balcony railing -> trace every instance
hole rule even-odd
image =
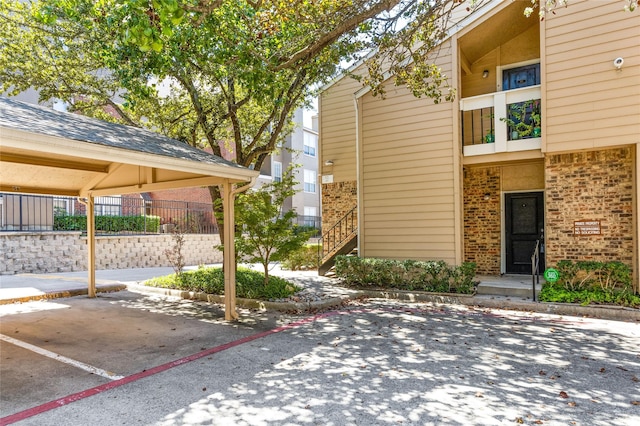
[[[539,108],[541,94],[540,85],[465,98],[460,100],[462,135],[464,156],[483,155],[504,152],[511,152],[541,149],[541,138],[539,132],[517,130],[515,125],[510,126],[508,122],[510,118],[512,123],[524,122],[532,127],[532,107]]]

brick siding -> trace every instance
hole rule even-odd
[[[499,167],[488,167],[484,168],[465,168],[464,173],[464,257],[465,261],[477,263],[477,274],[496,275],[500,274],[501,244],[501,229],[500,206],[501,189],[500,185],[501,179]],[[484,197],[488,195],[488,201]]]
[[[633,262],[633,155],[631,147],[623,148],[546,156],[546,252],[547,264],[551,266],[564,259],[577,260],[612,261],[621,261],[631,266]],[[573,235],[574,221],[582,220],[600,220],[602,235],[579,236]]]
[[[357,181],[348,181],[347,182],[331,183],[322,185],[322,229],[324,233],[328,230],[347,213],[357,205]]]

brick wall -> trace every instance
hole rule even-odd
[[[633,262],[633,153],[631,147],[605,150],[554,155],[548,155],[545,160],[546,174],[546,250],[547,265],[551,266],[564,259],[606,261],[621,261],[631,266]],[[602,235],[579,236],[573,235],[574,221],[581,220],[600,220]]]
[[[322,227],[324,233],[347,213],[357,205],[357,181],[346,181],[348,182],[331,183],[322,185]]]
[[[181,201],[203,203],[212,203],[211,195],[208,188],[204,187],[187,187],[189,188],[174,189],[148,193],[150,198],[156,200],[164,200]]]
[[[465,168],[464,173],[464,257],[465,261],[477,263],[477,274],[500,275],[501,244],[500,191],[501,176],[499,167],[486,167],[484,168]]]
[[[0,234],[0,247],[3,257],[0,261],[0,275],[23,273],[45,273],[83,271],[87,269],[87,259],[86,238],[77,232],[66,232],[26,233],[11,232]],[[142,236],[113,236],[96,238],[96,269],[119,269],[170,266],[164,251],[173,247],[174,243],[172,236],[168,234]],[[186,234],[182,252],[188,265],[196,265],[222,262],[222,252],[214,248],[220,244],[219,234]]]

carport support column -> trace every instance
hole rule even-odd
[[[223,257],[224,279],[225,309],[225,319],[229,321],[239,318],[236,309],[236,277],[234,229],[235,227],[233,185],[227,180],[223,186],[223,226],[224,246]]]
[[[88,264],[88,297],[92,298],[96,298],[95,263],[95,226],[94,203],[94,196],[89,195],[86,202],[87,214],[87,244],[88,254],[87,258]]]

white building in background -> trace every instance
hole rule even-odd
[[[293,121],[296,129],[287,138],[282,148],[263,164],[257,185],[281,179],[283,174],[291,164],[298,165],[294,173],[295,180],[299,183],[295,188],[298,192],[284,203],[285,212],[294,209],[298,215],[298,224],[312,226],[320,229],[320,185],[318,181],[318,117],[316,112],[299,109],[294,113]]]

